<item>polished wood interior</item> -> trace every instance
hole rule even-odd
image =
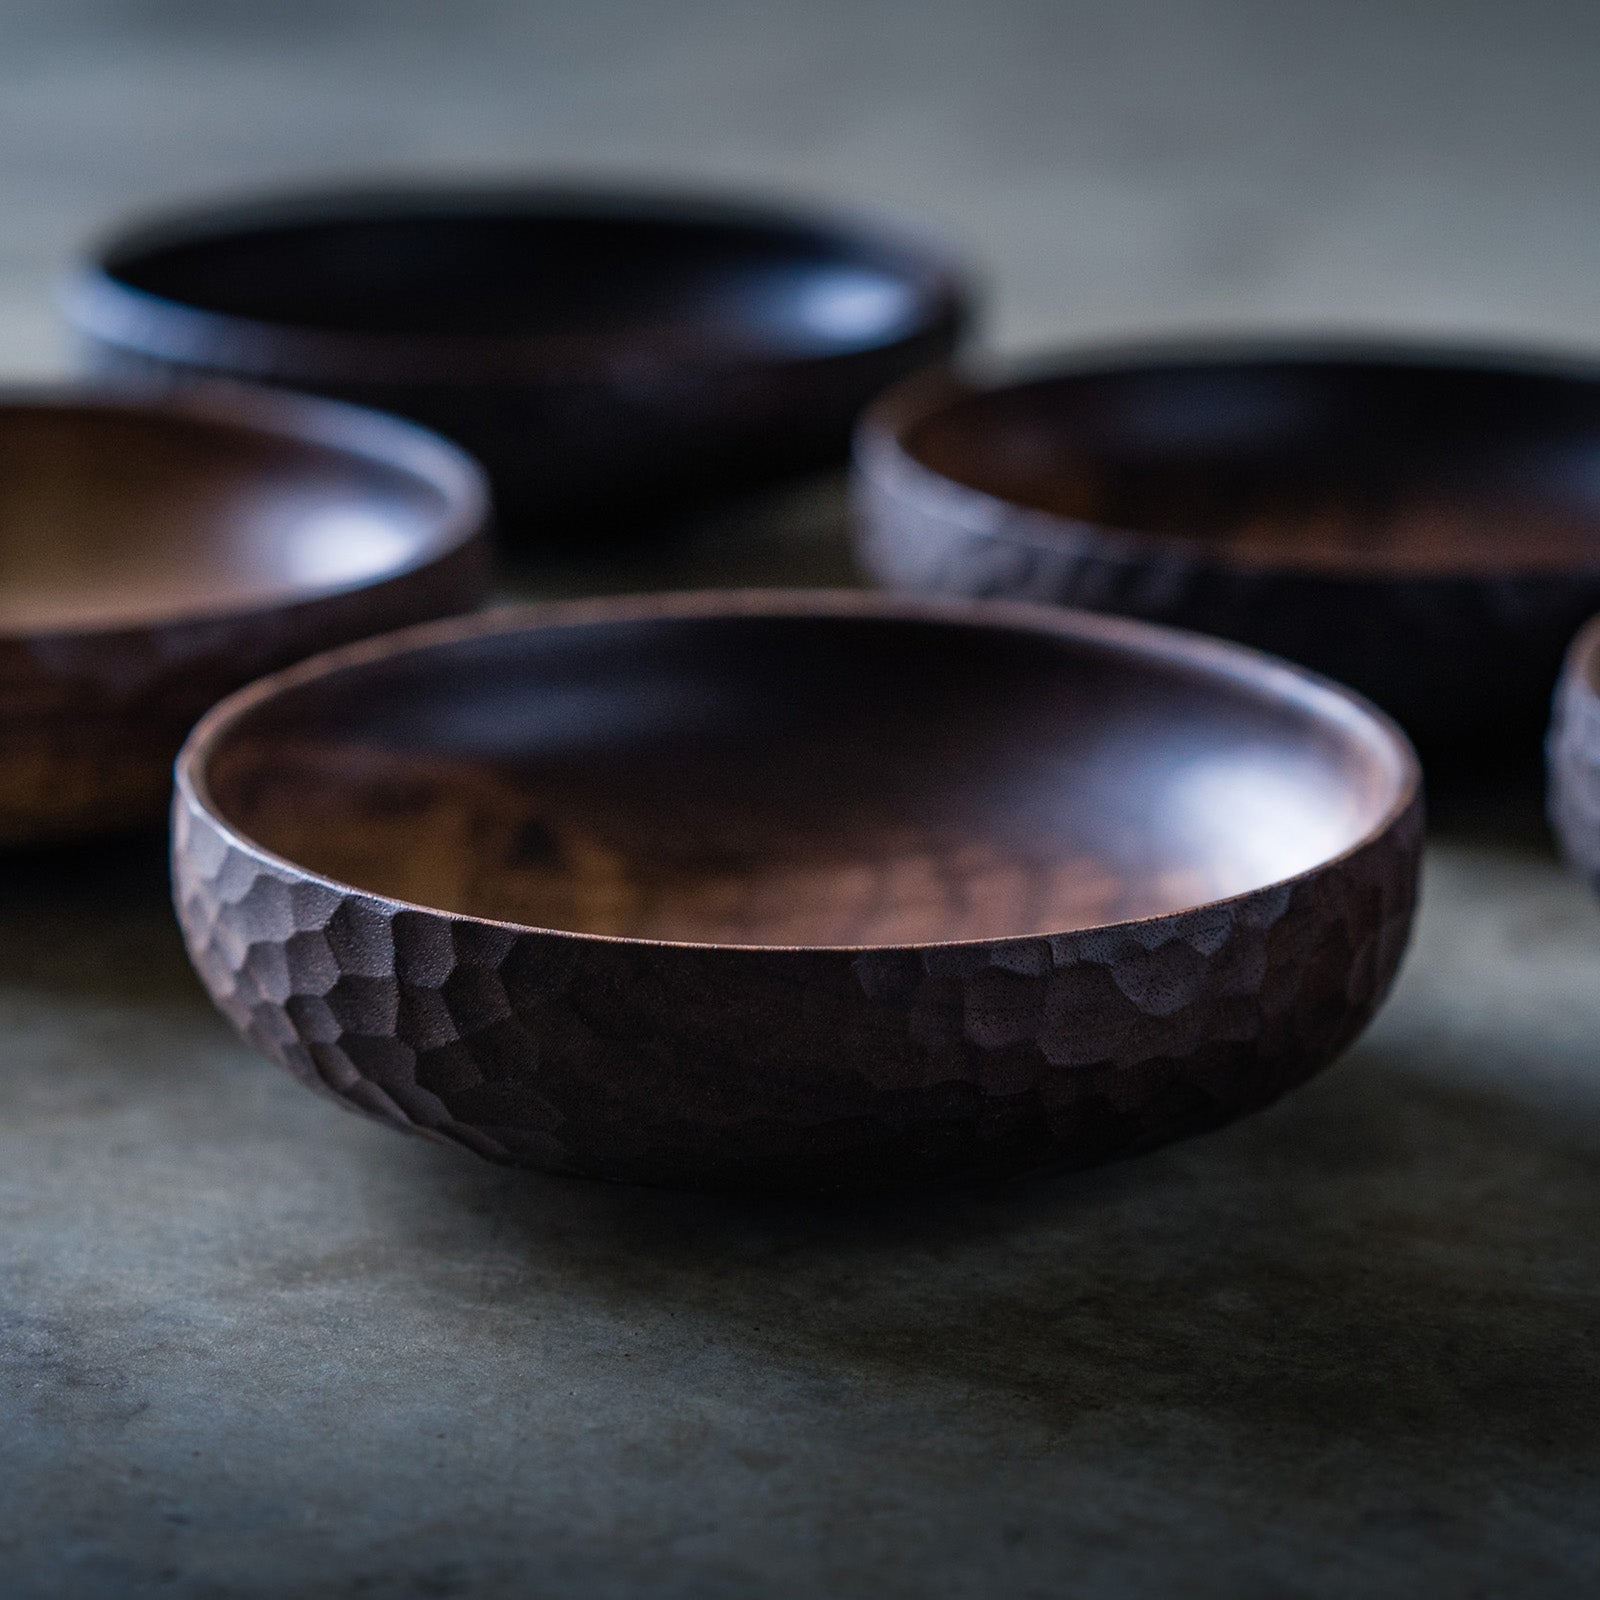
[[[345,668],[263,701],[224,726],[204,765],[211,800],[228,824],[299,866],[365,890],[444,910],[581,933],[741,945],[901,944],[1030,935],[1158,914],[1257,888],[1316,866],[1356,844],[1392,810],[1408,776],[1391,736],[1343,697],[1260,661],[1196,641],[1157,649],[1146,631],[1108,620],[1055,632],[978,626],[934,617],[782,614],[611,619],[463,636]]]
[[[1377,358],[1235,357],[1151,358],[970,394],[912,425],[904,442],[912,455],[939,473],[998,498],[1072,520],[1140,533],[1204,540],[1228,558],[1265,565],[1395,573],[1600,568],[1600,381],[1528,368]]]
[[[0,405],[0,633],[15,635],[125,627],[246,612],[374,582],[438,556],[462,538],[443,492],[423,476],[371,456],[214,417],[137,406],[18,404]]]

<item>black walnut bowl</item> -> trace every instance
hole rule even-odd
[[[1412,920],[1421,838],[1418,765],[1398,729],[1344,690],[1250,651],[1143,624],[1036,607],[961,606],[866,595],[732,593],[569,604],[434,625],[336,652],[248,688],[209,713],[180,757],[174,840],[175,897],[193,961],[220,1007],[247,1039],[344,1105],[503,1161],[658,1185],[822,1192],[917,1184],[1099,1163],[1214,1126],[1268,1103],[1328,1063],[1357,1036],[1391,984]]]
[[[193,723],[220,697],[261,675],[337,644],[476,606],[487,583],[486,498],[480,471],[460,451],[409,423],[319,399],[218,390],[162,405],[118,395],[11,389],[0,400],[0,847],[30,844],[158,824],[170,805],[172,761]]]
[[[1555,713],[1548,744],[1550,817],[1566,855],[1600,893],[1600,618],[1595,618],[1572,643],[1555,701]]]
[[[1193,628],[1283,655],[1356,688],[1396,716],[1430,755],[1481,758],[1487,736],[1536,743],[1567,640],[1600,605],[1600,371],[1528,356],[1469,356],[1423,347],[1253,345],[1230,343],[1089,353],[1033,378],[982,386],[958,380],[905,385],[874,407],[858,434],[857,489],[862,560],[882,585],[928,592],[1060,602]]]
[[[665,194],[549,186],[335,192],[196,210],[130,227],[95,251],[68,288],[67,307],[96,373],[175,381],[202,373],[290,386],[410,416],[460,442],[489,468],[501,532],[510,546],[566,544],[634,524],[656,526],[682,506],[845,459],[853,420],[884,386],[953,350],[967,315],[967,291],[958,271],[937,252],[877,228],[765,205]]]

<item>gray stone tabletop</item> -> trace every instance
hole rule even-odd
[[[1267,1114],[1209,1138],[1084,1177],[821,1209],[691,1199],[508,1173],[340,1115],[237,1044],[191,977],[167,908],[159,839],[0,860],[0,1597],[74,1596],[1046,1597],[1569,1596],[1600,1590],[1600,906],[1553,859],[1532,787],[1441,793],[1419,937],[1391,1006],[1341,1065]],[[583,168],[759,184],[927,217],[990,265],[992,343],[1006,349],[1171,326],[1388,325],[1600,349],[1600,207],[1595,201],[1597,11],[1553,4],[990,3],[417,3],[11,0],[0,23],[0,360],[14,376],[65,369],[47,290],[77,239],[141,204],[325,173]],[[675,556],[529,579],[540,590],[849,578],[835,485],[726,513]]]

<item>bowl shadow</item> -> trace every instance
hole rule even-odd
[[[426,1162],[411,1198],[419,1235],[443,1249],[484,1248],[522,1266],[492,1280],[503,1311],[560,1283],[603,1309],[675,1317],[770,1363],[912,1393],[941,1392],[1063,1432],[1103,1413],[1155,1441],[1181,1417],[1218,1430],[1245,1449],[1293,1457],[1338,1441],[1425,1464],[1450,1451],[1469,1458],[1600,1465],[1600,1302],[1584,1290],[1600,1276],[1600,1244],[1586,1220],[1600,1213],[1600,1134],[1510,1100],[1432,1080],[1392,1048],[1373,1044],[1280,1107],[1242,1125],[1137,1161],[1076,1176],[825,1206],[742,1202],[477,1171],[450,1159]]]

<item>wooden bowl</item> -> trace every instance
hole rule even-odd
[[[1600,892],[1600,620],[1597,616],[1572,642],[1555,700],[1555,713],[1548,742],[1550,818],[1568,859],[1583,872]]]
[[[821,1192],[931,1182],[1101,1162],[1216,1125],[1266,1104],[1329,1062],[1357,1035],[1387,990],[1411,926],[1421,838],[1418,766],[1398,729],[1343,690],[1241,648],[1127,621],[1031,607],[969,607],[860,595],[737,593],[568,604],[429,627],[337,652],[240,692],[206,717],[180,757],[174,852],[176,900],[194,964],[238,1030],[304,1081],[369,1114],[504,1161],[654,1184]]]
[[[118,396],[15,390],[0,397],[0,845],[15,845],[158,824],[170,801],[172,760],[192,724],[219,697],[253,678],[336,644],[477,605],[486,583],[485,494],[479,470],[461,452],[408,423],[324,401],[284,395],[216,391],[163,406]]]
[[[1088,355],[1047,375],[1005,385],[925,384],[888,395],[861,426],[856,460],[862,558],[877,580],[896,588],[1060,602],[1187,626],[1282,654],[1357,688],[1396,715],[1431,756],[1459,747],[1481,757],[1482,735],[1501,730],[1536,746],[1566,642],[1600,600],[1600,381],[1573,369],[1511,357],[1456,358],[1427,349],[1254,346],[1237,344]]]
[[[955,269],[936,254],[871,229],[767,207],[671,196],[549,187],[323,194],[193,212],[123,232],[95,253],[67,295],[95,372],[169,379],[204,372],[290,385],[408,415],[460,441],[489,467],[501,530],[510,544],[556,542],[663,516],[685,503],[846,458],[852,421],[885,385],[953,349],[966,316],[966,291]]]

